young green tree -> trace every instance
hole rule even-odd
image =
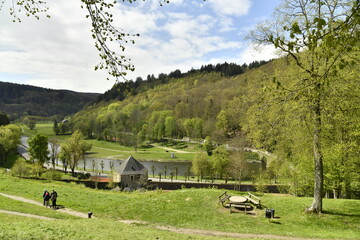
[[[322,209],[323,187],[324,178],[323,173],[323,159],[322,140],[324,94],[334,81],[342,81],[336,78],[337,74],[345,65],[354,63],[353,59],[347,57],[348,53],[358,46],[359,33],[358,29],[359,25],[359,13],[360,5],[358,0],[331,0],[327,1],[317,0],[308,1],[298,0],[293,1],[285,0],[283,5],[276,13],[276,20],[273,22],[268,22],[258,27],[257,32],[253,32],[251,36],[257,43],[264,44],[272,44],[275,48],[279,49],[291,59],[291,63],[298,67],[301,73],[295,78],[297,82],[287,88],[283,87],[280,79],[273,79],[279,88],[282,88],[292,100],[296,101],[300,98],[306,104],[310,111],[311,117],[311,125],[313,133],[312,142],[313,150],[314,172],[314,198],[312,204],[307,210],[309,212],[321,213]]]
[[[0,166],[3,166],[9,153],[14,149],[16,149],[17,146],[20,142],[21,131],[19,127],[15,125],[11,124],[4,126],[0,126]]]
[[[50,152],[50,158],[53,168],[55,168],[55,164],[57,164],[58,160],[58,158],[60,146],[57,139],[53,138],[49,140]]]
[[[79,162],[84,156],[87,151],[91,150],[92,146],[92,145],[84,141],[84,136],[79,131],[75,131],[70,138],[68,138],[64,144],[62,146],[61,151],[66,158],[70,169],[73,175],[75,174],[75,169],[78,165]]]
[[[203,146],[203,151],[204,149],[207,153],[209,157],[210,156],[212,155],[212,151],[214,150],[214,146],[212,142],[211,137],[207,136],[204,141]]]
[[[42,166],[45,163],[49,160],[49,152],[48,147],[49,141],[48,143],[48,138],[45,134],[39,133],[29,139],[29,143],[28,141],[29,146],[28,150],[30,155],[31,160],[32,160],[34,164],[36,159],[38,164]]]
[[[176,121],[174,117],[170,116],[169,116],[165,118],[165,136],[170,138],[175,136],[176,130]]]
[[[211,163],[213,170],[214,168],[215,173],[219,175],[222,180],[223,177],[226,173],[226,169],[228,168],[229,162],[229,153],[224,145],[220,145],[213,151],[213,155],[211,157]]]
[[[209,174],[211,166],[210,167],[210,162],[206,153],[197,153],[195,156],[193,161],[192,162],[192,167],[191,169],[194,174],[198,176],[198,181],[202,181],[203,177]]]
[[[155,165],[151,165],[151,171],[154,179],[154,177],[156,168]]]

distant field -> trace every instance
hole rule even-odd
[[[264,215],[264,210],[256,210],[250,215],[246,215],[242,212],[230,214],[229,210],[218,204],[218,196],[225,190],[211,189],[185,189],[174,191],[152,191],[127,193],[89,189],[80,185],[46,181],[41,181],[18,179],[0,173],[0,192],[25,197],[41,202],[41,196],[43,189],[56,189],[59,195],[58,204],[85,213],[92,211],[97,219],[74,219],[40,207],[30,210],[35,214],[62,219],[55,222],[50,221],[34,220],[0,214],[0,227],[2,236],[13,236],[8,239],[28,239],[24,236],[35,236],[30,239],[46,239],[43,231],[67,239],[116,239],[115,236],[121,236],[124,240],[133,235],[135,239],[212,239],[208,236],[204,237],[196,237],[156,230],[153,226],[161,225],[182,228],[253,234],[267,234],[308,238],[339,239],[357,239],[360,234],[360,200],[324,199],[324,207],[325,213],[320,215],[308,215],[304,213],[305,207],[310,205],[312,199],[280,195],[272,195],[268,194],[261,196],[263,204],[268,208],[275,209],[275,214],[277,218],[270,222]],[[20,204],[16,201],[0,198],[0,209],[24,212],[29,212],[29,205]],[[146,225],[126,226],[116,221],[125,219],[146,221]],[[243,195],[239,192],[229,191],[229,195]],[[61,239],[48,237],[48,239]],[[24,237],[13,237],[19,235]],[[213,239],[222,239],[218,237]]]
[[[184,151],[189,153],[175,153],[176,158],[172,158],[170,153],[177,151],[176,149],[172,150],[168,150],[158,147],[154,146],[150,147],[139,147],[136,152],[133,147],[123,146],[118,143],[112,142],[100,141],[92,139],[93,140],[85,140],[93,145],[92,149],[88,155],[90,157],[98,158],[121,159],[126,159],[131,155],[135,157],[136,159],[144,161],[148,160],[171,161],[192,161],[196,152],[201,151],[197,144],[191,144],[186,148],[180,150]],[[26,126],[22,126],[23,131],[27,136],[31,136],[37,133],[42,133],[46,134],[50,138],[56,138],[61,142],[67,139],[71,135],[55,135],[53,131],[53,123],[40,123],[42,124],[37,124],[35,130],[29,130]]]

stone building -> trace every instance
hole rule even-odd
[[[114,175],[114,182],[119,182],[119,187],[124,188],[128,187],[134,189],[141,187],[147,182],[148,178],[148,170],[139,162],[131,156],[121,164],[117,170]]]

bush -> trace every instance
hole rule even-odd
[[[118,183],[113,181],[111,181],[107,183],[107,187],[110,189],[114,189],[114,188],[118,187]]]
[[[12,176],[21,177],[28,177],[30,176],[31,168],[32,168],[30,164],[26,163],[25,160],[17,160],[15,164],[14,165],[11,170],[11,174]]]
[[[288,194],[290,193],[290,187],[289,185],[279,184],[278,186],[277,184],[277,188],[279,192],[279,193]]]
[[[89,179],[91,175],[90,173],[77,173],[77,178],[80,180],[85,179]]]
[[[51,180],[58,180],[62,178],[62,176],[60,172],[53,169],[46,171],[43,175],[46,179]]]

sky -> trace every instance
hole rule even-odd
[[[160,5],[158,0],[140,0],[131,4],[120,1],[113,10],[115,18],[114,25],[129,33],[141,35],[135,39],[135,44],[126,45],[125,55],[135,67],[135,72],[128,72],[126,79],[135,80],[137,76],[146,79],[148,74],[169,73],[177,69],[186,72],[192,68],[196,69],[206,64],[214,64],[228,62],[240,64],[249,63],[255,60],[266,60],[277,57],[272,48],[267,46],[258,51],[245,37],[250,30],[255,28],[257,24],[269,18],[276,7],[280,4],[280,0],[170,0],[169,4]],[[81,92],[103,93],[111,88],[115,82],[114,77],[107,81],[108,73],[104,70],[93,70],[100,61],[90,32],[91,26],[90,20],[85,18],[86,10],[81,8],[81,1],[67,0],[48,1],[50,19],[40,14],[40,20],[20,14],[21,22],[13,22],[13,18],[9,13],[11,0],[7,0],[0,11],[0,81],[31,85],[54,89],[66,89]]]

